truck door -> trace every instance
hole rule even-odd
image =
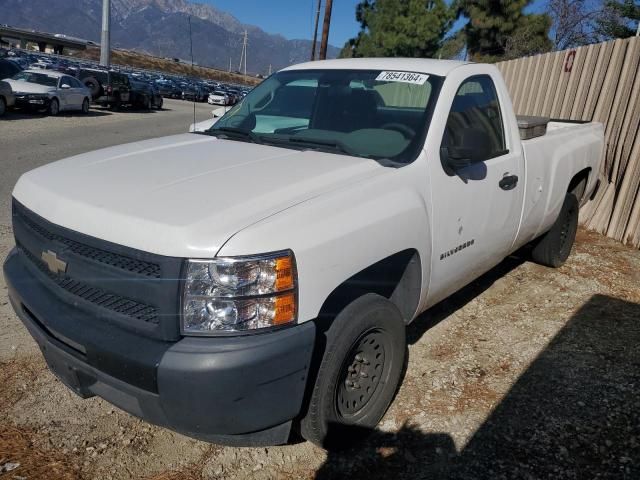
[[[500,92],[506,92],[502,78],[489,72],[485,74],[472,76],[460,81],[451,100],[451,88],[448,99],[441,97],[440,102],[446,101],[449,109],[443,134],[433,142],[439,141],[439,148],[433,143],[429,164],[431,182],[433,214],[433,245],[431,281],[429,287],[429,303],[435,303],[496,265],[509,254],[519,227],[525,181],[522,150],[517,132],[510,128],[515,121],[510,100],[499,96],[495,81],[499,82]]]

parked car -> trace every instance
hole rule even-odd
[[[255,446],[288,442],[293,428],[309,441],[329,447],[336,434],[345,443],[352,433],[375,428],[395,396],[406,362],[406,324],[531,241],[534,261],[556,268],[567,260],[575,239],[579,207],[596,193],[604,145],[602,124],[516,118],[501,72],[493,65],[422,59],[379,58],[319,61],[287,68],[264,81],[206,131],[117,146],[45,165],[22,176],[13,190],[13,229],[16,246],[5,260],[4,273],[12,306],[40,347],[48,365],[63,382],[82,397],[97,395],[143,419],[212,442]]]
[[[10,84],[15,96],[15,106],[36,110],[47,110],[49,115],[56,116],[60,111],[73,110],[79,110],[85,114],[89,112],[91,94],[89,90],[75,78],[56,71],[34,69],[32,70],[25,70],[15,75],[10,79],[5,81]]]
[[[130,79],[130,102],[134,107],[143,108],[150,110],[153,108],[161,109],[163,105],[163,99],[154,85],[148,82]]]
[[[182,94],[182,90],[176,85],[172,82],[166,81],[156,81],[155,84],[159,91],[162,96],[166,98],[175,98],[173,99],[181,98]]]
[[[207,96],[203,88],[198,85],[187,85],[183,88],[182,95],[183,100],[199,102],[203,102],[207,100]]]
[[[15,102],[15,97],[12,90],[11,85],[5,81],[0,81],[0,117],[5,115],[7,109],[14,106]]]
[[[212,105],[219,105],[226,106],[231,104],[229,95],[225,92],[221,90],[217,90],[219,91],[215,91],[208,96],[208,103]]]
[[[83,84],[90,90],[92,97],[94,103],[117,110],[122,106],[131,103],[130,92],[131,89],[128,76],[124,73],[103,69],[91,69],[85,68],[78,71],[78,77]]]
[[[12,77],[23,70],[17,63],[11,60],[5,59],[0,59],[0,80]]]

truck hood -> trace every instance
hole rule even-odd
[[[44,94],[47,94],[51,92],[55,91],[55,88],[34,83],[20,80],[15,80],[7,79],[3,81],[8,83],[11,87],[14,93]]]
[[[24,174],[15,186],[13,196],[23,205],[53,223],[101,239],[161,255],[205,258],[214,256],[227,239],[240,230],[278,212],[342,186],[384,172],[386,168],[371,160],[314,151],[300,151],[191,134],[184,134],[113,147],[80,155],[46,165]]]

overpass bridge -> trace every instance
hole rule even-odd
[[[65,48],[76,50],[85,50],[89,42],[88,41],[65,36],[57,36],[53,34],[24,29],[16,28],[5,25],[0,25],[0,38],[7,39],[11,39],[20,41],[20,47],[25,49],[29,41],[37,44],[40,51],[44,52],[47,46],[51,46],[56,54],[62,55]]]

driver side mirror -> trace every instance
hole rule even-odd
[[[479,129],[473,128],[463,128],[460,134],[459,140],[452,145],[445,147],[441,147],[441,156],[444,163],[454,170],[463,169],[475,163],[483,161],[487,159],[491,151],[491,146],[487,137],[486,133]]]
[[[60,88],[63,89],[69,89],[72,87],[68,84],[62,84]]]

